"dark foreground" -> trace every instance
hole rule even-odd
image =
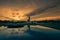
[[[0,28],[0,40],[60,40],[60,31],[55,29],[50,28],[41,26],[31,26],[31,30],[28,30],[27,27],[21,28],[13,28],[15,29],[9,28],[11,29],[7,28]]]

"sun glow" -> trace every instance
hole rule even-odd
[[[25,8],[21,8],[10,6],[4,6],[0,7],[0,15],[11,18],[10,20],[13,20],[11,19],[16,20],[27,20],[27,16],[26,18],[25,14],[28,14],[37,8],[31,7],[31,5],[27,5]],[[5,20],[9,18],[3,18]],[[0,18],[1,20],[1,16]]]

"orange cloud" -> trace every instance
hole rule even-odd
[[[30,7],[30,5],[27,5],[25,8],[12,7],[12,6],[9,7],[9,6],[6,7],[5,5],[4,7],[0,7],[0,16],[5,16],[5,17],[8,17],[12,19],[15,19],[15,20],[23,20],[24,19],[25,20],[26,19],[26,16],[23,15],[30,13],[31,11],[33,11],[35,8]],[[5,18],[3,18],[4,20],[6,20]],[[0,17],[0,19],[3,19]],[[30,8],[29,8],[30,7]],[[25,18],[25,19],[24,18]]]
[[[60,19],[60,16],[51,16],[49,17],[38,18],[34,20],[55,20]]]

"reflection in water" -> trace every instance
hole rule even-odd
[[[19,40],[17,39],[22,40],[46,40],[44,39],[48,40],[46,39],[50,40],[54,40],[57,39],[55,40],[60,39],[59,36],[60,38],[60,31],[58,30],[46,27],[35,25],[37,26],[32,26],[31,24],[31,30],[28,30],[27,26],[20,28],[12,28],[0,27],[0,39],[2,40],[6,40],[4,39],[9,40]]]

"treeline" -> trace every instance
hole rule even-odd
[[[35,22],[40,23],[44,22],[42,23],[51,22],[55,22],[53,23],[58,22],[59,24],[60,20],[44,20],[42,21],[32,21]]]
[[[41,24],[40,25],[53,28],[58,29],[60,30],[60,20],[45,20],[43,21],[38,21],[36,22]]]
[[[15,20],[0,20],[0,23],[23,23],[27,21],[23,21]]]

